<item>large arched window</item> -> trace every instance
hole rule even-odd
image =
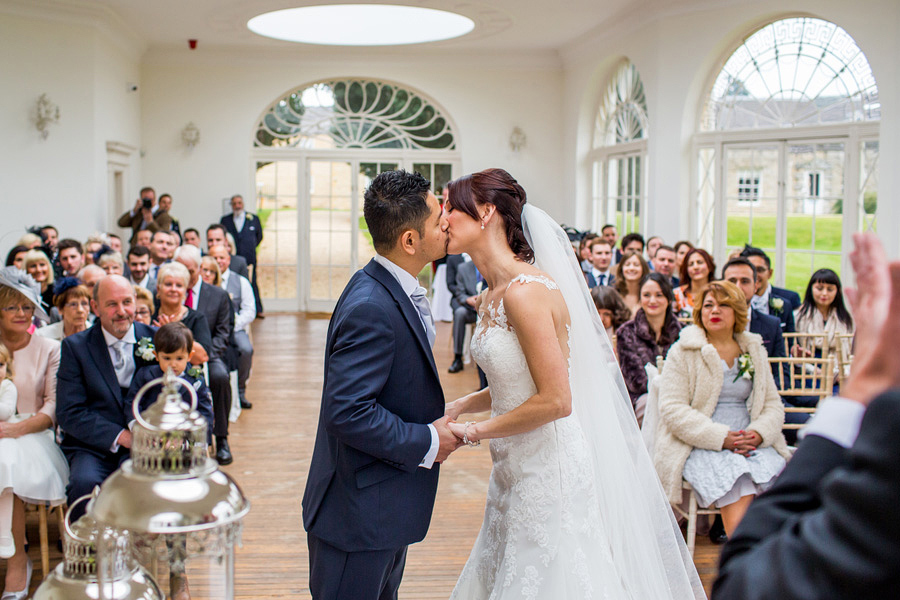
[[[796,290],[804,288],[811,270],[826,267],[840,272],[845,255],[843,242],[855,230],[874,229],[877,192],[878,127],[881,111],[876,83],[866,57],[850,35],[834,23],[807,17],[783,19],[766,25],[745,38],[724,63],[709,89],[695,142],[697,155],[696,201],[698,242],[722,257],[730,250],[748,243],[766,249],[775,262],[776,282]]]
[[[444,186],[458,173],[460,163],[455,128],[441,107],[421,93],[398,84],[359,78],[319,81],[299,88],[273,102],[260,116],[253,135],[253,167],[256,184],[257,209],[266,231],[259,252],[259,288],[269,307],[286,310],[330,311],[352,274],[375,254],[362,212],[362,196],[370,181],[380,172],[401,168],[420,173],[430,180],[436,195],[441,199]]]
[[[590,156],[593,178],[593,228],[598,231],[605,223],[616,224],[620,234],[636,231],[642,232],[644,225],[641,216],[646,214],[647,148],[648,125],[647,108],[642,82],[635,67],[625,59],[615,70],[603,94],[595,122],[592,149]]]

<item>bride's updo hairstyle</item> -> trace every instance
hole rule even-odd
[[[479,205],[492,204],[501,217],[506,228],[508,244],[514,253],[525,262],[533,262],[534,252],[527,242],[522,227],[521,214],[526,201],[526,192],[510,174],[502,169],[494,168],[461,177],[447,184],[449,198],[448,202],[452,209],[461,211],[480,222],[480,215],[477,209]]]

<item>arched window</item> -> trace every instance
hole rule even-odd
[[[460,159],[455,128],[443,110],[424,94],[398,84],[361,78],[324,80],[300,87],[270,104],[260,117],[254,130],[252,158],[256,185],[256,207],[266,232],[258,253],[258,284],[268,309],[330,311],[354,272],[366,264],[375,254],[363,214],[362,195],[377,173],[401,168],[417,172],[429,179],[439,200],[447,182],[458,175]]]
[[[647,139],[648,131],[647,107],[642,82],[635,67],[625,59],[615,70],[603,94],[595,122],[591,158],[593,174],[593,228],[598,231],[606,224],[615,224],[620,234],[636,231],[643,232],[642,214],[646,214]]]
[[[807,283],[811,270],[826,267],[840,272],[846,258],[843,241],[854,231],[874,228],[877,203],[878,129],[881,113],[876,82],[864,53],[846,31],[833,23],[808,17],[782,19],[764,26],[745,38],[725,61],[710,87],[695,139],[697,163],[696,193],[697,241],[722,256],[746,243],[766,249],[774,263],[776,283],[800,291]]]

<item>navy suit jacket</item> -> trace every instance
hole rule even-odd
[[[158,364],[154,364],[145,367],[136,372],[124,401],[125,419],[129,422],[135,418],[133,407],[134,400],[139,390],[150,381],[163,376],[162,370]],[[214,418],[211,393],[202,377],[193,377],[185,372],[177,377],[191,384],[195,391],[198,399],[197,410],[208,422],[208,437],[210,442]],[[141,399],[139,409],[141,413],[155,403],[162,390],[162,384],[156,384],[148,389]],[[183,386],[179,384],[179,390],[185,403],[189,405],[191,401],[188,390]]]
[[[248,264],[256,265],[256,249],[263,238],[263,229],[258,217],[254,214],[249,212],[245,212],[245,221],[242,230],[238,232],[234,223],[234,217],[232,213],[222,216],[219,223],[234,237],[236,246],[236,254],[245,258]]]
[[[802,301],[798,293],[782,288],[772,286],[772,290],[771,295],[781,298],[791,303],[791,310],[797,310],[802,303]]]
[[[419,315],[397,280],[383,267],[373,260],[363,269],[354,274],[338,302],[329,325],[325,353],[325,378],[316,441],[302,503],[304,527],[310,533],[345,552],[398,549],[423,539],[430,523],[438,480],[439,464],[427,469],[418,466],[430,449],[432,436],[427,425],[444,415],[444,398],[434,360]]]
[[[101,458],[110,458],[114,455],[109,450],[122,430],[127,428],[128,420],[125,415],[123,392],[117,380],[99,319],[95,319],[94,325],[86,330],[65,338],[62,342],[60,364],[57,377],[57,418],[64,433],[61,446],[65,451],[87,451]],[[152,339],[155,332],[151,327],[135,322],[135,336],[138,341],[145,337]],[[136,354],[134,358],[136,373],[143,367],[154,363],[145,361]]]
[[[754,501],[721,554],[719,576],[713,587],[711,600],[802,600],[816,598],[843,600],[895,599],[900,589],[900,520],[895,506],[900,495],[900,436],[900,390],[894,389],[873,400],[864,415],[858,437],[852,448],[846,449],[824,438],[811,435],[804,440],[772,487]]]
[[[750,330],[751,333],[759,334],[762,338],[762,343],[770,358],[779,357],[781,358],[786,357],[786,349],[781,327],[781,322],[777,317],[765,314],[755,309],[751,309]],[[789,382],[789,377],[790,369],[789,365],[785,364],[782,367],[784,375],[782,379],[778,377],[775,367],[771,368],[776,382]]]
[[[589,289],[593,288],[599,285],[598,281],[596,279],[593,275],[593,271],[589,271],[584,273],[587,285]],[[615,279],[615,274],[609,272],[606,282],[602,285],[609,286],[614,285]]]
[[[225,289],[202,282],[196,311],[205,316],[212,339],[211,346],[206,348],[211,358],[227,361],[229,356],[229,348],[233,345],[232,341],[234,321],[234,312],[232,303]]]

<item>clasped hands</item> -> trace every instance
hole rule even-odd
[[[471,443],[480,441],[476,431],[477,425],[468,425],[456,421],[462,412],[462,407],[458,400],[446,404],[445,416],[432,423],[438,433],[440,441],[440,446],[435,462],[443,462],[454,451],[465,444],[464,439]]]
[[[732,451],[743,456],[751,456],[763,441],[759,433],[753,430],[741,430],[739,431],[729,431],[723,443],[723,449]]]

